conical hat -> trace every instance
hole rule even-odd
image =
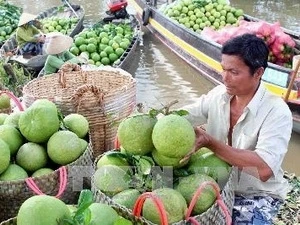
[[[69,36],[67,36],[57,32],[51,34],[47,34],[47,37],[45,47],[45,52],[48,54],[58,54],[63,52],[69,49],[71,46],[73,42],[73,39]]]
[[[21,26],[31,21],[36,19],[36,15],[31,14],[27,13],[22,13],[22,15],[20,17],[19,21],[18,26]]]

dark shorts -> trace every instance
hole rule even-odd
[[[239,195],[235,196],[235,200],[232,219],[233,219],[233,225],[271,225],[274,218],[277,214],[279,210],[280,206],[283,202],[282,200],[268,196],[253,196],[249,197],[249,196],[246,197]]]
[[[22,54],[29,53],[35,55],[39,55],[43,53],[43,43],[36,43],[28,42],[30,43],[26,43],[21,50],[21,54],[24,55]]]

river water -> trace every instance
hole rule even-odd
[[[203,77],[194,69],[189,66],[180,58],[149,33],[147,29],[143,28],[144,35],[142,43],[138,48],[136,52],[136,57],[133,61],[130,71],[137,81],[137,100],[145,105],[149,108],[159,108],[163,105],[175,100],[179,101],[176,106],[176,108],[187,104],[195,102],[198,96],[205,93],[215,86]],[[246,14],[271,22],[279,21],[284,27],[300,32],[300,0],[250,0],[231,0],[231,5],[237,8],[242,8]],[[293,133],[289,146],[289,150],[283,164],[284,169],[291,173],[295,173],[300,176],[300,134]],[[98,1],[80,0],[69,1],[71,2],[83,5],[86,11],[86,23],[95,22],[99,20],[104,16],[107,9],[106,2],[103,0]],[[9,2],[23,6],[24,11],[35,14],[50,7],[61,4],[61,1],[55,0],[48,0],[42,2],[38,0],[11,0]],[[128,11],[133,10],[129,5]]]

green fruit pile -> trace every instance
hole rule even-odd
[[[22,9],[5,1],[0,1],[0,15],[1,13],[0,22],[0,47],[4,42],[4,41],[8,39],[15,30],[17,27],[21,13],[22,13]]]
[[[117,211],[111,206],[103,203],[94,202],[93,195],[90,190],[84,189],[80,193],[77,205],[68,205],[64,202],[56,197],[45,195],[39,195],[33,196],[24,201],[18,211],[17,216],[17,225],[57,225],[62,224],[66,225],[77,224],[85,224],[118,225],[134,225],[131,221],[126,219]]]
[[[10,114],[0,114],[0,181],[9,181],[13,180],[24,179],[30,176],[38,176],[53,172],[59,165],[66,165],[78,159],[86,149],[88,145],[88,132],[89,128],[87,119],[81,115],[73,113],[63,117],[59,115],[59,111],[54,103],[46,99],[38,99],[29,107],[23,111],[17,111]]]
[[[152,110],[148,113],[140,113],[132,115],[124,119],[119,125],[117,133],[118,142],[120,146],[116,150],[107,152],[103,154],[96,160],[93,181],[96,189],[101,191],[109,197],[116,203],[132,210],[135,203],[141,194],[145,192],[153,192],[161,200],[168,217],[168,224],[175,223],[184,219],[185,213],[194,195],[201,184],[207,181],[211,182],[217,186],[223,187],[228,180],[231,166],[219,158],[210,150],[204,148],[191,155],[190,159],[180,162],[193,148],[195,140],[195,133],[192,125],[184,116],[183,112],[167,114],[157,120],[157,112]],[[204,212],[214,204],[216,199],[216,194],[211,187],[205,189],[198,200],[192,213],[194,215],[198,215]],[[144,217],[154,223],[159,223],[158,211],[152,201],[147,199],[145,202],[142,213]]]
[[[59,32],[65,34],[70,34],[73,30],[74,28],[77,24],[79,19],[76,17],[64,18],[56,16],[51,16],[53,17],[48,17],[41,20],[40,21],[42,24],[42,29],[44,33],[57,32]]]
[[[70,47],[70,52],[77,56],[84,52],[88,57],[88,63],[94,65],[98,66],[103,65],[112,65],[117,62],[122,55],[127,49],[130,46],[134,36],[134,32],[130,24],[125,22],[116,24],[115,23],[103,24],[97,24],[90,28],[85,29],[74,37],[74,42],[71,48]]]
[[[242,19],[244,13],[242,9],[237,9],[229,5],[219,1],[215,1],[209,2],[205,0],[177,0],[169,7],[164,10],[164,14],[171,18],[175,20],[179,23],[192,30],[199,33],[206,27],[210,27],[216,30],[218,30],[228,25],[238,25],[238,21]]]

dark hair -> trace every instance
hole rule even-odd
[[[231,39],[226,42],[225,43],[222,48],[221,51],[222,54],[239,56],[249,68],[252,75],[253,74],[254,74],[257,69],[261,67],[265,69],[268,65],[268,60],[269,50],[265,42],[260,38],[253,34],[245,34],[238,36]]]

